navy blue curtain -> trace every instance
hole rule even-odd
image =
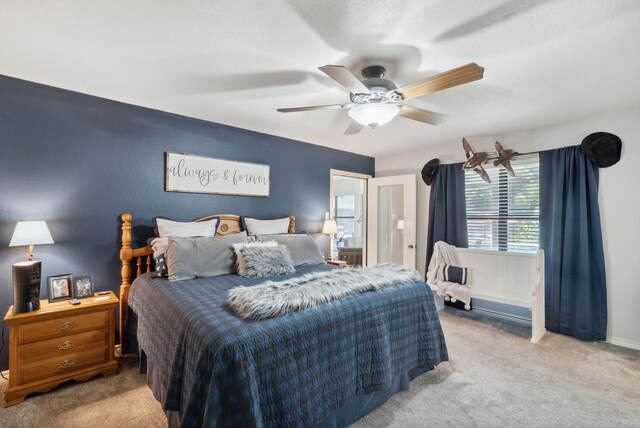
[[[426,266],[428,267],[435,242],[442,241],[455,246],[464,248],[468,247],[468,242],[466,212],[464,171],[460,162],[456,164],[440,165],[433,179],[430,192]]]
[[[545,252],[545,282],[546,328],[551,331],[571,335],[583,340],[606,340],[607,306],[605,268],[598,199],[599,168],[584,154],[579,146],[540,152],[540,233],[541,247]]]

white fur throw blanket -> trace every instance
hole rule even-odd
[[[439,240],[434,245],[434,250],[428,268],[427,277],[427,281],[431,285],[435,286],[437,290],[437,294],[448,301],[456,302],[458,300],[465,304],[465,309],[470,309],[471,298],[472,296],[471,284],[461,284],[445,281],[437,277],[438,266],[446,265],[461,266],[461,264],[456,251],[456,247]]]
[[[412,284],[421,279],[419,273],[412,269],[389,263],[384,263],[373,267],[359,268],[343,268],[311,273],[280,282],[267,281],[259,285],[248,287],[239,287],[229,290],[228,294],[230,307],[244,319],[260,320],[291,313],[311,308],[360,293],[401,286],[407,284]]]

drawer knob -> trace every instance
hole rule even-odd
[[[58,328],[61,331],[68,331],[74,328],[77,324],[74,322],[66,322],[64,323],[59,325]]]
[[[62,351],[64,350],[68,350],[74,348],[76,345],[76,343],[68,340],[58,345],[58,350]]]
[[[66,369],[74,367],[76,363],[76,360],[74,359],[65,359],[56,366],[60,369]]]

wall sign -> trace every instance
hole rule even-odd
[[[166,169],[165,190],[175,192],[205,193],[254,196],[269,196],[270,188],[270,169],[269,165],[230,161],[207,157],[172,153],[166,152]]]

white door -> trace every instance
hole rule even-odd
[[[388,262],[399,264],[415,269],[416,263],[416,252],[415,248],[416,236],[416,175],[405,175],[368,179],[368,211],[369,217],[368,226],[367,255],[367,265],[371,266],[377,263]]]

